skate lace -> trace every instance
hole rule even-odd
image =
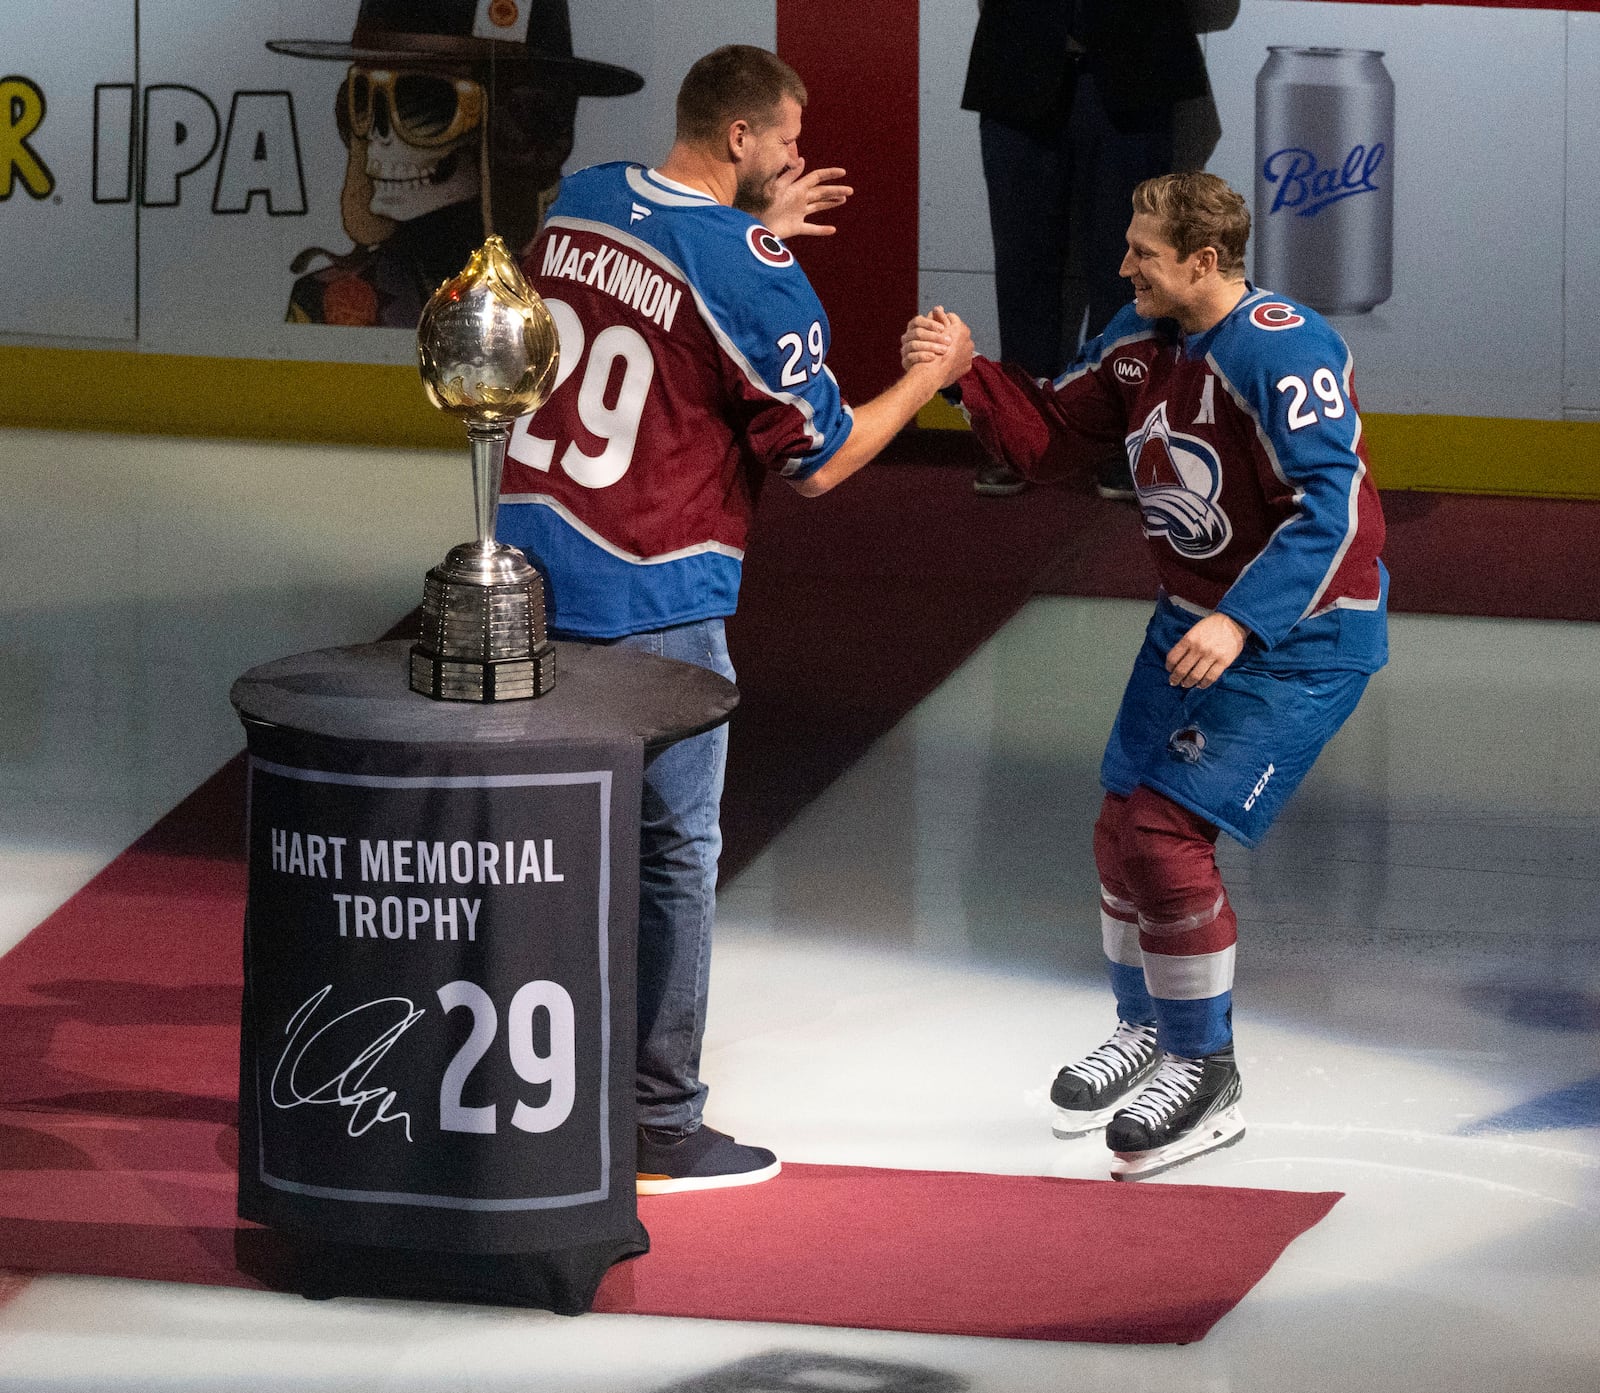
[[[1157,1126],[1191,1098],[1200,1080],[1203,1066],[1201,1061],[1166,1055],[1147,1085],[1123,1111],[1146,1125]]]
[[[1153,1036],[1152,1027],[1119,1023],[1114,1036],[1070,1067],[1070,1072],[1101,1088],[1135,1072],[1149,1056]]]

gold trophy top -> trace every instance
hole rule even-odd
[[[418,328],[418,364],[425,390],[434,406],[467,422],[469,426],[509,426],[514,420],[537,409],[550,393],[558,370],[559,342],[555,323],[543,301],[528,282],[498,235],[492,235],[472,254],[465,268],[440,286],[423,309]]]

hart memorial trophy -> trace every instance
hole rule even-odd
[[[514,422],[543,404],[556,378],[559,348],[555,322],[498,237],[492,235],[471,257],[463,271],[439,287],[421,313],[418,330],[418,365],[431,404],[465,421],[471,449],[477,541],[456,546],[425,578],[420,640],[410,649],[410,687],[435,699],[486,702],[538,697],[552,689],[555,677],[555,651],[547,637],[542,576],[519,549],[493,540],[505,451]]]

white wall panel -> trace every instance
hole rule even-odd
[[[175,204],[157,201],[171,196],[165,189],[148,191],[140,214],[141,348],[160,353],[404,363],[414,356],[414,334],[392,329],[284,323],[294,277],[290,264],[302,250],[316,246],[341,255],[352,248],[340,220],[340,197],[348,155],[335,126],[335,98],[349,63],[288,56],[267,50],[267,41],[350,41],[356,7],[347,3],[256,5],[226,2],[201,11],[178,0],[141,0],[140,71],[146,97],[164,85],[192,88],[216,110],[221,136],[235,91],[254,89],[290,93],[306,199],[302,215],[270,210],[259,196],[245,213],[219,217],[212,208],[222,149],[177,181]],[[157,153],[168,136],[153,125],[146,144]],[[190,130],[188,143],[199,145],[214,133]],[[145,154],[147,182],[153,157]]]
[[[1564,405],[1570,418],[1595,419],[1600,410],[1600,13],[1576,13],[1568,16],[1565,310],[1566,344]]]
[[[15,109],[32,108],[35,94],[41,99],[42,119],[22,140],[27,153],[41,165],[29,171],[49,183],[35,196],[6,152],[1,153],[0,184],[10,183],[9,196],[0,200],[0,334],[131,341],[136,335],[135,212],[131,194],[116,202],[95,202],[94,94],[97,84],[130,86],[134,81],[134,0],[116,0],[96,6],[92,23],[73,22],[70,43],[63,42],[60,6],[53,0],[5,0],[1,36],[0,77],[20,79],[30,91],[13,93]],[[127,124],[120,149],[102,151],[101,198],[122,198],[127,191]],[[10,108],[0,118],[0,127],[14,132]]]
[[[960,99],[978,11],[978,0],[922,0],[920,11],[919,59],[920,77],[920,182],[919,265],[926,271],[986,272],[993,276],[993,252],[980,156],[977,113],[960,110]]]

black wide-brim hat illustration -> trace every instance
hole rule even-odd
[[[375,65],[439,63],[486,64],[496,68],[560,82],[580,96],[623,96],[640,90],[644,78],[629,68],[573,56],[567,0],[362,0],[351,41],[277,40],[267,42],[269,50],[291,56]]]

